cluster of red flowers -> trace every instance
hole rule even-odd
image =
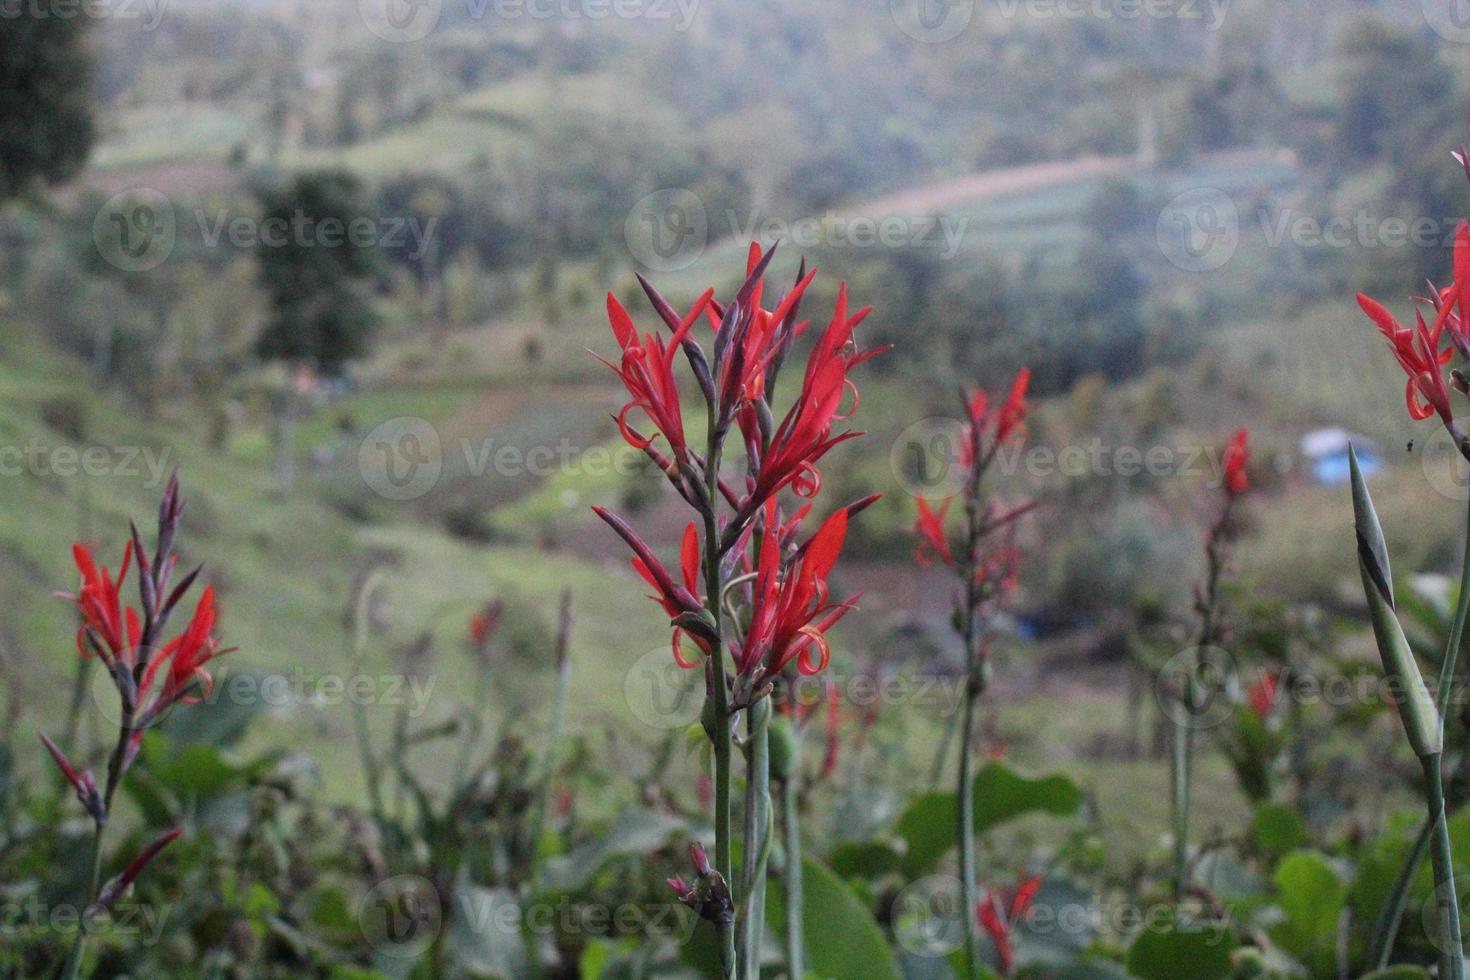
[[[701,594],[701,574],[709,575],[711,560],[723,572],[741,568],[740,594],[749,608],[748,626],[731,644],[738,674],[754,692],[792,664],[808,675],[824,669],[830,655],[825,633],[852,607],[854,600],[833,601],[827,583],[842,548],[849,518],[878,499],[874,496],[837,510],[803,543],[798,543],[810,504],[785,517],[777,496],[789,487],[797,497],[812,498],[822,487],[818,464],[833,447],[862,433],[836,430],[856,409],[858,397],[851,370],[882,351],[858,349],[853,333],[870,310],[849,311],[845,283],[839,290],[833,317],[814,338],[800,383],[786,412],[778,421],[770,399],[795,341],[808,332],[809,322],[798,319],[802,298],[816,275],[802,267],[791,290],[770,310],[763,308],[764,274],[774,254],[751,245],[744,284],[724,305],[708,289],[681,315],[643,278],[639,281],[670,336],[639,335],[628,311],[609,293],[607,304],[612,330],[622,352],[619,364],[602,361],[620,377],[630,398],[615,418],[625,442],[649,456],[704,522],[690,522],[682,538],[678,581],[626,521],[605,509],[593,508],[633,550],[633,565],[672,622],[674,655],[681,667],[697,666],[681,647],[686,639],[706,654],[719,639],[706,609],[712,598]],[[704,453],[689,443],[675,365],[681,351],[702,396],[709,427]],[[746,454],[744,481],[726,480],[719,466],[726,435],[738,433]],[[695,338],[695,325],[704,318],[714,332],[710,354]],[[634,426],[633,413],[640,412],[656,432],[647,435]]]
[[[1453,413],[1443,370],[1457,349],[1463,358],[1470,359],[1470,318],[1467,313],[1463,286],[1470,282],[1470,228],[1463,221],[1456,230],[1453,265],[1454,283],[1442,289],[1431,289],[1431,296],[1418,299],[1435,313],[1432,325],[1416,310],[1414,328],[1404,327],[1383,305],[1360,292],[1357,297],[1358,304],[1382,333],[1407,376],[1406,403],[1412,419],[1423,420],[1437,414],[1446,427],[1453,428]],[[1455,387],[1463,393],[1470,389],[1463,376],[1456,370],[1452,375]],[[1442,347],[1447,331],[1452,346]]]
[[[213,684],[205,665],[224,652],[215,636],[216,613],[213,587],[205,588],[188,623],[171,640],[163,641],[168,621],[199,575],[197,567],[175,584],[172,579],[178,559],[172,547],[184,508],[176,477],[169,481],[159,511],[157,544],[151,558],[135,525],[115,578],[84,543],[73,545],[73,556],[82,581],[76,595],[65,595],[76,607],[82,620],[75,639],[81,656],[95,656],[104,664],[119,694],[123,717],[117,744],[109,760],[105,788],[90,770],[78,771],[55,744],[42,734],[44,745],[99,829],[106,823],[115,791],[136,757],[144,732],[175,704],[194,701]],[[182,832],[176,828],[157,837],[93,897],[104,908],[126,893],[140,872]],[[140,605],[124,604],[121,593],[131,567],[136,563]]]
[[[1013,931],[1024,918],[1042,884],[1040,877],[1021,878],[1014,886],[988,890],[976,911],[978,922],[992,940],[996,950],[997,960],[1002,976],[1009,976],[1014,963]]]
[[[979,593],[1003,593],[1013,590],[1018,578],[1020,554],[1012,535],[1018,519],[1036,506],[1032,501],[1008,509],[990,501],[978,517],[973,538],[968,534],[963,544],[952,543],[947,524],[953,497],[947,499],[935,509],[923,496],[916,499],[917,512],[915,561],[923,567],[939,563],[973,579]],[[967,418],[957,460],[965,473],[965,494],[970,501],[978,497],[979,483],[1001,447],[1020,434],[1029,409],[1026,398],[1032,373],[1024,368],[1017,373],[1004,400],[995,411],[988,394],[981,389],[964,399]],[[1000,546],[981,552],[980,545],[987,536],[1003,529],[1008,536]]]

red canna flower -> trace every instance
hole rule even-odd
[[[622,351],[621,362],[617,366],[593,353],[621,378],[631,398],[618,414],[617,421],[623,438],[635,448],[646,449],[652,441],[631,428],[627,417],[635,410],[641,410],[667,440],[677,459],[683,459],[687,454],[679,391],[673,372],[674,356],[712,296],[713,290],[707,290],[680,324],[669,342],[651,332],[641,340],[629,314],[613,294],[608,293],[607,306],[610,324]]]
[[[124,608],[120,596],[120,591],[129,570],[133,553],[133,542],[127,543],[117,579],[113,580],[107,567],[98,565],[88,546],[79,542],[73,545],[73,557],[82,578],[81,586],[76,596],[66,595],[80,610],[83,621],[76,638],[79,652],[85,657],[96,651],[105,661],[122,660],[126,663],[132,663],[140,630],[136,611],[131,607]]]
[[[1453,421],[1448,391],[1441,369],[1453,355],[1453,348],[1440,349],[1443,329],[1448,318],[1460,298],[1458,284],[1441,293],[1439,309],[1432,327],[1426,323],[1421,313],[1416,311],[1416,324],[1413,330],[1401,326],[1389,311],[1376,301],[1360,293],[1356,296],[1359,305],[1386,338],[1396,358],[1407,375],[1406,404],[1411,417],[1416,420],[1424,420],[1437,413],[1447,426]]]
[[[1279,671],[1265,671],[1260,678],[1248,689],[1247,698],[1251,711],[1258,717],[1264,720],[1275,705],[1280,676]]]
[[[830,601],[827,580],[844,543],[847,526],[847,509],[838,509],[784,568],[781,558],[782,531],[774,500],[766,506],[765,533],[762,538],[755,582],[750,624],[744,639],[733,645],[738,673],[750,680],[751,689],[758,689],[765,680],[775,677],[793,660],[803,675],[813,675],[825,669],[831,654],[825,635],[855,604],[857,597],[835,604]]]
[[[954,561],[944,524],[951,502],[948,498],[935,512],[923,497],[916,498],[918,514],[915,530],[918,535],[918,542],[916,546],[915,560],[921,566],[928,567],[936,559],[943,564],[952,565]]]
[[[153,708],[155,714],[182,700],[188,703],[199,703],[198,690],[207,693],[212,688],[213,679],[204,666],[218,656],[232,651],[219,649],[217,639],[212,635],[216,619],[213,586],[204,590],[189,624],[150,661],[139,684],[140,698],[146,698],[160,669],[167,665],[163,688]]]
[[[1234,435],[1225,449],[1222,459],[1225,487],[1228,495],[1232,498],[1238,497],[1248,490],[1247,466],[1249,459],[1248,430],[1242,427]]]
[[[812,497],[820,490],[821,480],[816,465],[834,446],[863,434],[851,431],[833,435],[833,424],[846,420],[858,407],[857,388],[847,376],[852,368],[884,352],[887,347],[858,351],[852,343],[853,332],[872,309],[867,306],[849,318],[846,283],[840,286],[834,316],[810,353],[803,382],[794,402],[772,436],[765,451],[755,462],[756,486],[743,510],[753,513],[776,493],[790,485],[799,496]],[[846,414],[840,411],[847,391],[854,393],[853,405]]]
[[[1014,963],[1013,930],[1026,914],[1042,882],[1038,876],[1020,880],[1014,887],[988,890],[976,910],[979,923],[990,937],[996,948],[998,964],[1002,975],[1009,976]]]

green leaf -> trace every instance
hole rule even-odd
[[[882,931],[868,910],[832,870],[811,858],[802,861],[803,885],[802,919],[805,927],[808,967],[820,977],[861,977],[865,980],[902,980],[902,974]],[[773,933],[784,935],[785,895],[779,880],[773,880],[768,896],[766,918]]]
[[[478,973],[508,980],[528,975],[528,958],[524,937],[518,927],[523,918],[515,895],[510,889],[492,889],[473,885],[462,876],[456,887],[448,938],[453,957],[458,964]]]
[[[1257,808],[1252,821],[1252,837],[1257,847],[1268,857],[1277,858],[1307,844],[1308,838],[1305,822],[1296,810],[1285,805],[1267,803]]]
[[[1128,972],[1142,980],[1222,980],[1231,974],[1231,955],[1236,945],[1230,933],[1225,927],[1197,925],[1178,921],[1171,914],[1168,919],[1148,926],[1137,936],[1129,950],[1127,960]]]
[[[980,834],[1016,818],[1033,813],[1045,813],[1060,817],[1076,814],[1082,803],[1082,792],[1067,776],[1055,775],[1031,779],[1017,773],[999,762],[990,762],[976,776],[973,783],[975,798],[975,831]],[[907,844],[903,869],[910,875],[921,875],[932,869],[942,856],[957,844],[958,799],[954,793],[938,791],[920,795],[912,800],[898,820],[896,831]]]
[[[1299,851],[1289,855],[1278,864],[1274,877],[1278,892],[1277,901],[1285,914],[1285,919],[1270,929],[1273,939],[1298,959],[1314,968],[1316,973],[1331,972],[1334,956],[1338,922],[1348,894],[1347,886],[1324,856],[1313,851]]]
[[[898,871],[903,859],[892,847],[877,841],[855,841],[838,844],[828,856],[828,862],[833,871],[843,878],[858,878],[870,880]]]

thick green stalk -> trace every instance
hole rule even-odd
[[[1442,662],[1436,699],[1440,715],[1442,730],[1447,721],[1447,711],[1461,647],[1467,615],[1470,610],[1470,510],[1467,509],[1461,573],[1456,610],[1445,655]]]
[[[1430,850],[1435,884],[1435,902],[1439,917],[1436,945],[1440,952],[1439,977],[1443,980],[1465,980],[1463,951],[1452,854],[1445,811],[1440,754],[1422,756],[1427,788],[1427,816],[1432,825]]]
[[[746,837],[743,862],[742,893],[745,897],[745,915],[740,923],[742,976],[748,980],[758,980],[760,952],[763,939],[766,885],[766,864],[770,850],[768,838],[771,822],[769,731],[770,698],[761,698],[747,710],[747,736]]]
[[[720,531],[715,511],[720,495],[718,477],[721,452],[721,438],[716,431],[716,410],[711,406],[705,462],[706,493],[710,506],[705,518],[705,536],[704,572],[706,592],[706,607],[713,621],[713,628],[718,638],[711,643],[710,696],[713,701],[713,729],[710,733],[715,767],[715,867],[730,888],[732,902],[738,908],[732,864],[730,796],[732,741],[731,737],[729,695],[726,683],[725,650],[721,628],[721,601],[723,585],[720,563]],[[735,933],[732,925],[719,925],[723,973],[728,978],[733,977],[735,968]]]
[[[804,931],[802,915],[803,901],[803,880],[801,860],[801,843],[799,819],[799,791],[798,780],[793,773],[781,782],[781,801],[785,863],[783,871],[786,921],[786,957],[789,980],[801,980],[805,975]]]
[[[103,831],[106,824],[102,821],[97,821],[94,827],[89,884],[82,912],[89,907],[99,892],[101,880],[102,845]],[[85,954],[87,935],[84,925],[85,915],[78,916],[77,931],[70,950],[66,967],[63,974],[64,980],[76,980],[80,977]]]

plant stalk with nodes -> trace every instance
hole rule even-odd
[[[1030,380],[1030,369],[1023,369],[1016,376],[1005,400],[997,409],[983,390],[962,399],[968,417],[957,459],[964,476],[962,488],[964,520],[957,543],[945,526],[951,500],[934,509],[923,497],[917,498],[917,560],[922,566],[938,562],[951,570],[962,584],[954,608],[954,627],[963,644],[966,686],[959,732],[959,760],[956,786],[960,875],[963,903],[967,975],[977,979],[981,974],[979,912],[981,900],[976,875],[976,853],[974,775],[974,746],[978,701],[988,687],[991,668],[985,622],[1016,589],[1020,557],[1013,538],[1018,519],[1035,507],[1034,501],[1007,508],[985,498],[983,482],[1000,449],[1011,439],[1020,436],[1028,409],[1026,398]],[[1003,533],[1001,545],[992,547],[991,537]]]

